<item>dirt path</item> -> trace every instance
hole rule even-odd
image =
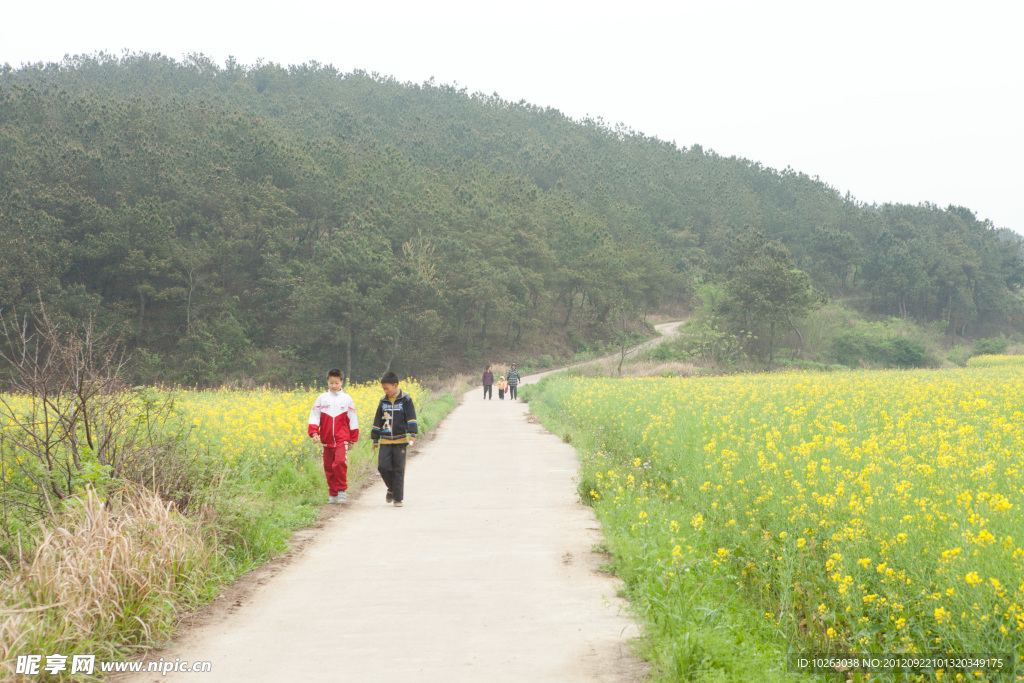
[[[671,339],[680,335],[678,328],[683,321],[676,321],[661,323],[654,326],[660,336],[656,337],[636,346],[627,349],[625,358],[630,358],[645,350],[651,349]],[[557,373],[566,369],[573,368],[611,361],[619,362],[620,353],[613,353],[608,355],[580,362],[572,365],[543,372],[532,374],[524,378],[524,384],[528,384],[539,380],[549,375]]]
[[[524,403],[482,399],[480,390],[473,390],[408,462],[405,506],[399,510],[384,502],[385,490],[379,479],[338,508],[296,556],[269,569],[226,608],[215,609],[170,647],[146,657],[144,661],[210,661],[213,669],[203,680],[256,682],[263,681],[636,681],[646,669],[632,657],[629,640],[638,634],[617,594],[618,580],[598,570],[607,558],[593,550],[602,541],[593,511],[578,502],[573,478],[577,470],[576,452],[537,424]],[[118,676],[119,682],[196,680],[195,674]]]

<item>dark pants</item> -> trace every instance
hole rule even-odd
[[[509,390],[508,388],[510,399],[514,399],[513,400],[517,398],[517,385],[509,385]]]
[[[404,490],[404,475],[406,463],[406,452],[407,444],[380,444],[378,452],[378,470],[388,489],[392,494],[395,502],[403,502]]]
[[[488,399],[492,398],[492,385],[483,385],[484,394],[484,398]]]

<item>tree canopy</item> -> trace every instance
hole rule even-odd
[[[754,317],[769,322],[804,309],[804,285],[823,296],[859,299],[873,312],[941,322],[951,335],[980,335],[1024,325],[1019,289],[1024,279],[1020,240],[961,207],[865,205],[804,174],[670,143],[597,120],[574,121],[556,111],[436,84],[409,84],[365,72],[341,73],[328,65],[216,64],[200,54],[178,61],[154,54],[97,55],[0,71],[0,308],[32,308],[41,297],[51,309],[73,317],[91,316],[130,339],[142,378],[205,384],[243,375],[281,383],[329,364],[344,364],[358,380],[376,377],[386,366],[411,375],[451,368],[560,341],[578,346],[617,335],[623,322],[666,306],[685,306],[699,281],[718,281],[756,298],[755,264],[779,266],[770,277],[789,303]],[[761,237],[760,256],[738,277],[736,241],[753,230]]]

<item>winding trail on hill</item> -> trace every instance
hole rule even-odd
[[[540,426],[524,403],[482,399],[480,389],[470,391],[430,438],[417,445],[407,465],[405,506],[399,509],[385,503],[385,489],[379,478],[350,496],[347,506],[332,506],[332,513],[302,549],[230,605],[182,634],[169,648],[145,656],[141,661],[210,661],[212,673],[144,674],[115,678],[119,681],[305,681],[632,681],[643,676],[646,667],[633,657],[629,641],[639,633],[616,594],[620,581],[598,569],[608,559],[594,549],[602,540],[594,511],[578,502],[573,479],[578,467],[577,452]],[[662,335],[670,335],[679,322],[657,326]],[[524,377],[527,384],[543,375]]]

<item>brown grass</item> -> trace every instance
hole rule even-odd
[[[91,489],[68,506],[68,512],[41,529],[31,545],[35,550],[0,585],[0,679],[13,678],[17,654],[96,654],[98,659],[126,654],[111,650],[110,642],[137,649],[175,625],[177,614],[173,600],[181,598],[181,580],[218,559],[209,548],[199,525],[180,516],[170,504],[144,489],[130,486],[105,504]]]
[[[633,362],[628,360],[622,367],[622,377],[673,376],[690,377],[698,373],[698,369],[695,364],[687,362],[667,362],[646,360]],[[575,376],[594,377],[618,377],[618,359],[603,359],[568,369],[567,373]]]
[[[479,375],[468,373],[458,373],[456,374],[426,379],[420,383],[429,388],[435,395],[451,394],[458,399],[467,391],[479,383]]]

